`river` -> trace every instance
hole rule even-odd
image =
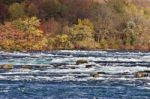
[[[108,51],[79,51],[59,50],[61,51],[43,52],[36,52],[24,53],[16,52],[12,53],[6,52],[0,52],[0,66],[4,65],[9,64],[13,65],[13,68],[8,70],[6,69],[0,69],[0,98],[3,99],[150,99],[150,75],[143,77],[135,77],[135,73],[142,71],[150,71],[150,52],[142,52]],[[76,64],[80,60],[88,61],[83,64]],[[93,76],[97,73],[100,74],[97,76]]]

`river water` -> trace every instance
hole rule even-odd
[[[103,51],[74,51],[60,50],[62,51],[42,52],[38,52],[22,53],[16,52],[12,53],[4,52],[0,52],[0,65],[10,64],[13,65],[13,69],[5,70],[0,68],[0,99],[150,99],[150,76],[139,78],[135,77],[135,73],[139,71],[150,71],[150,52],[137,52]],[[81,64],[77,65],[76,62],[79,60],[85,60],[89,63]],[[94,73],[95,74],[99,72],[100,73],[99,77],[93,77]]]

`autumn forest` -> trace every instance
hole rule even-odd
[[[99,2],[94,0],[0,0],[0,50],[13,51],[38,51],[45,50],[76,49],[80,49],[84,50],[86,49],[90,50],[103,49],[133,50],[139,50],[150,51],[150,2],[146,0],[140,0],[144,2],[140,3],[139,4],[138,0],[134,0],[129,2],[128,0],[107,0],[103,2]]]

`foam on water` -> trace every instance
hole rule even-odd
[[[113,66],[101,66],[101,68],[97,68],[96,70],[102,72],[115,74],[120,73],[135,73],[135,72],[149,70],[150,72],[150,67],[142,67],[138,66],[134,67],[127,67],[119,66],[121,67],[118,66],[114,67],[116,66],[111,67]]]

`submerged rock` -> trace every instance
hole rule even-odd
[[[10,70],[8,69],[13,69],[13,65],[9,64],[4,64],[6,65],[0,65],[0,69],[7,69]]]
[[[20,68],[25,69],[32,69],[32,66],[26,65],[24,65]]]
[[[102,72],[97,72],[90,75],[95,78],[96,78],[100,77],[101,73]]]
[[[96,72],[99,74],[106,74],[108,73],[102,72]]]
[[[85,68],[92,68],[94,66],[92,65],[86,65]]]
[[[22,65],[21,67],[22,69],[26,69],[31,70],[31,69],[36,70],[43,70],[47,69],[47,66],[38,65],[40,66],[36,65]]]
[[[78,67],[71,67],[71,69],[76,69]]]
[[[50,65],[54,65],[52,66],[56,68],[62,67],[68,65],[67,63],[55,63]]]
[[[101,76],[101,75],[108,74],[104,72],[95,72],[97,73],[92,73],[91,76],[95,78],[97,78]]]
[[[136,78],[147,77],[148,77],[148,72],[144,71],[138,71],[140,72],[136,72],[135,75]]]
[[[77,60],[76,63],[76,65],[85,64],[89,62],[86,60]]]
[[[146,73],[150,73],[150,71],[148,70],[143,71]]]

